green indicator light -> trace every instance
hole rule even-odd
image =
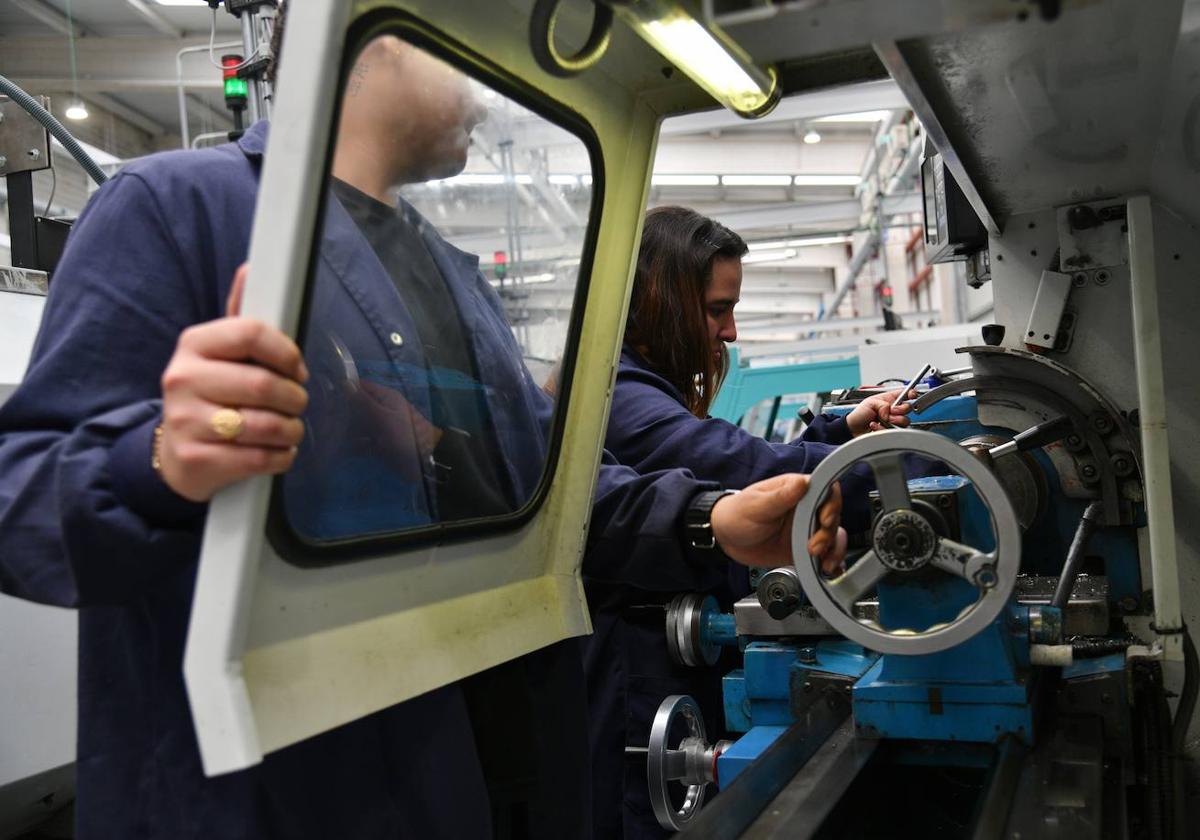
[[[238,97],[247,98],[248,90],[247,82],[243,79],[233,77],[224,80],[224,96],[228,98]]]

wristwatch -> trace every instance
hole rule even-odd
[[[712,528],[711,515],[713,508],[720,498],[736,494],[737,490],[702,491],[693,498],[686,509],[684,518],[685,530],[691,546],[700,549],[716,549],[717,545]]]

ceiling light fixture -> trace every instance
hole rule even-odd
[[[716,26],[700,22],[677,0],[634,0],[613,4],[613,11],[655,49],[719,102],[742,117],[757,118],[769,113],[779,101],[780,95],[775,70],[757,67],[745,52]]]
[[[861,180],[860,176],[856,174],[808,174],[794,176],[794,186],[857,186]]]
[[[790,186],[792,181],[791,175],[765,174],[757,175],[721,175],[721,182],[726,186]]]
[[[719,176],[715,175],[685,174],[653,174],[651,180],[652,186],[708,186],[712,187],[719,186],[720,182]]]
[[[813,144],[820,143],[822,139],[820,133],[815,130],[810,128],[803,136],[803,142],[806,144]]]
[[[784,250],[766,251],[761,251],[753,252],[743,257],[741,261],[743,265],[786,261],[795,258],[798,254],[796,249],[789,248]]]
[[[818,235],[802,238],[796,238],[784,240],[769,240],[747,243],[750,252],[834,245],[847,243],[851,241],[851,237],[847,234],[835,234],[833,235]]]
[[[877,122],[887,117],[890,112],[887,110],[876,110],[872,111],[857,112],[835,115],[829,115],[815,119],[814,122],[831,123],[872,123]]]
[[[74,121],[78,121],[85,120],[89,117],[89,113],[85,105],[82,100],[76,99],[67,106],[64,113],[67,118]]]

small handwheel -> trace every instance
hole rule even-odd
[[[890,430],[871,433],[842,445],[814,470],[808,492],[797,507],[793,527],[794,563],[805,594],[822,617],[840,634],[876,652],[909,655],[930,654],[956,646],[978,634],[998,616],[1011,596],[1020,567],[1020,529],[1013,507],[999,479],[983,464],[955,443],[936,434],[913,430]],[[818,569],[818,559],[807,552],[807,542],[813,530],[819,501],[842,474],[864,459],[874,473],[883,509],[873,527],[871,549],[840,576],[828,580]],[[926,519],[913,509],[903,469],[902,456],[911,452],[940,460],[969,480],[991,515],[997,548],[986,553],[937,535]],[[951,620],[924,628],[886,629],[875,621],[854,617],[854,605],[886,576],[908,574],[928,566],[967,580],[977,589],[978,597]]]
[[[668,605],[666,612],[666,635],[669,655],[676,664],[691,667],[701,667],[715,664],[720,654],[720,647],[705,640],[702,625],[706,611],[715,612],[719,609],[714,596],[697,593],[688,593],[674,597]]]
[[[708,746],[702,714],[695,700],[687,695],[667,696],[660,706],[652,724],[647,752],[647,776],[651,804],[657,821],[664,829],[677,831],[682,829],[700,812],[708,784],[715,781],[716,758],[730,743],[723,741]],[[687,734],[672,748],[669,741],[673,726],[680,718],[686,723]],[[686,788],[682,805],[677,807],[672,800],[669,788],[670,781],[677,781]]]

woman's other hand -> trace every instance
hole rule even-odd
[[[869,432],[891,427],[907,427],[911,420],[906,416],[911,410],[910,403],[902,402],[893,409],[892,405],[904,389],[897,389],[892,391],[868,397],[859,403],[847,416],[847,424],[853,436],[857,437]],[[909,391],[906,399],[912,400],[916,397],[916,391]]]

